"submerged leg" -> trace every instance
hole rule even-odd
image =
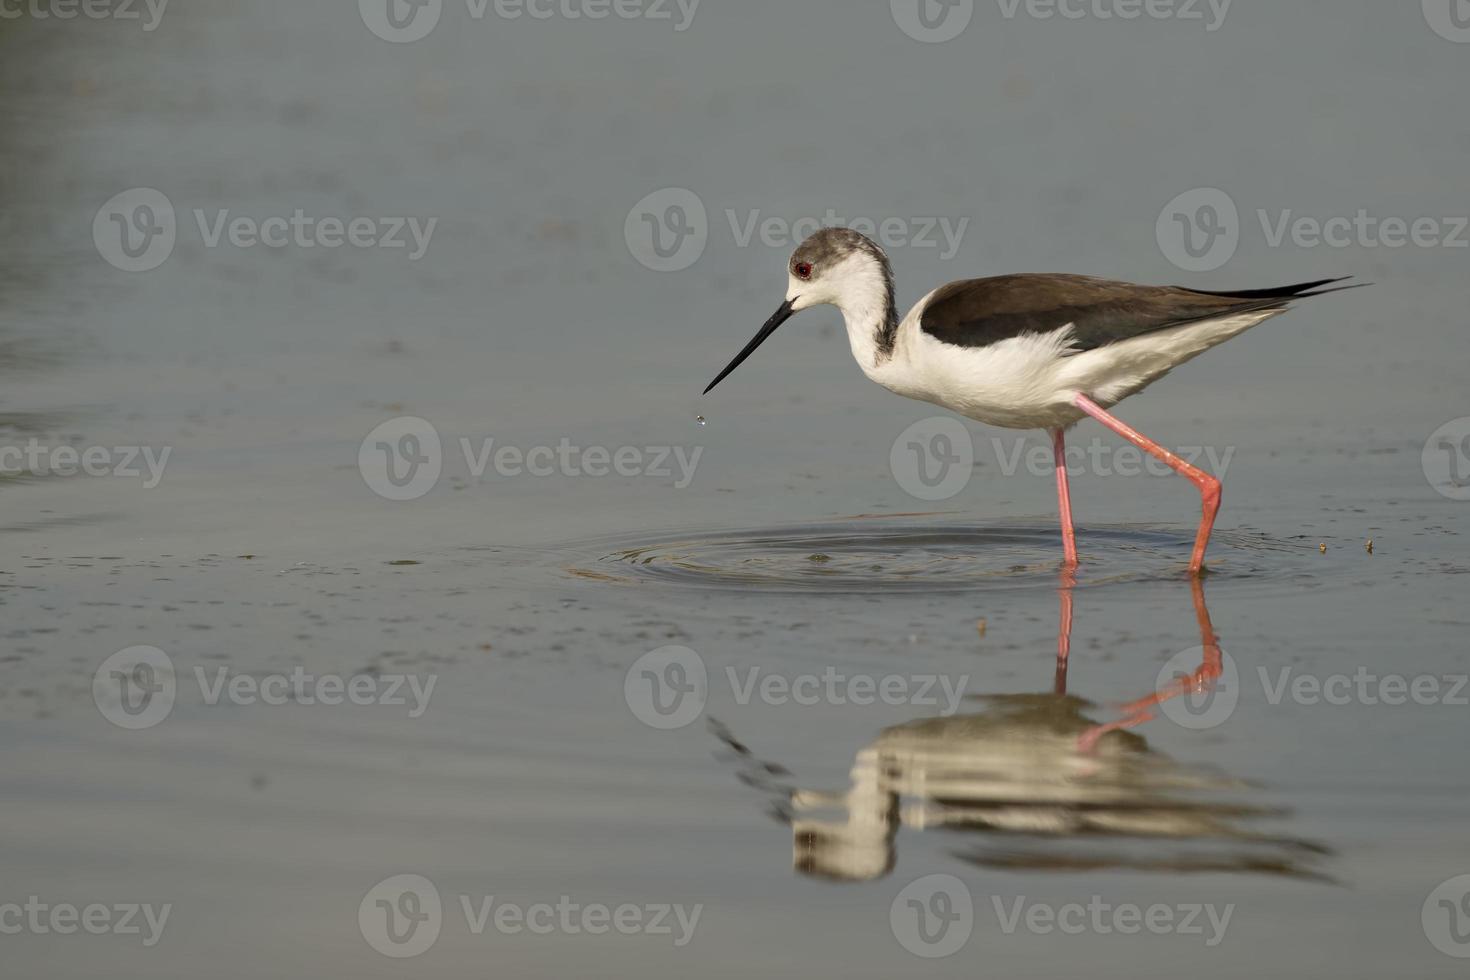
[[[1060,585],[1058,591],[1060,603],[1058,638],[1058,649],[1054,685],[1054,693],[1064,696],[1067,692],[1067,684],[1071,634],[1073,626],[1073,591],[1076,585],[1075,569],[1065,567],[1061,573]]]
[[[1221,500],[1221,482],[1213,476],[1191,465],[1167,449],[1144,436],[1110,414],[1085,395],[1079,394],[1074,397],[1075,406],[1124,438],[1166,464],[1196,485],[1202,496],[1202,515],[1190,564],[1190,573],[1197,575],[1201,573],[1205,554]]]
[[[1214,631],[1214,623],[1210,619],[1210,607],[1204,603],[1204,587],[1198,578],[1189,583],[1195,606],[1195,620],[1200,626],[1200,647],[1202,652],[1199,669],[1188,676],[1180,676],[1148,695],[1120,708],[1121,720],[1092,727],[1084,732],[1078,740],[1078,751],[1091,752],[1108,732],[1123,732],[1155,719],[1154,710],[1166,700],[1210,691],[1225,671],[1225,655],[1220,649],[1220,635]]]
[[[1052,431],[1057,487],[1064,548],[1064,565],[1068,568],[1075,568],[1078,563],[1075,532],[1072,515],[1068,477],[1065,460],[1065,431],[1059,428]]]
[[[1156,718],[1156,709],[1164,702],[1173,698],[1211,691],[1223,673],[1223,654],[1206,603],[1202,583],[1198,577],[1191,581],[1193,603],[1201,640],[1202,660],[1200,667],[1189,675],[1177,677],[1167,684],[1161,684],[1153,694],[1121,707],[1122,720],[1096,726],[1083,733],[1078,742],[1079,751],[1092,752],[1102,737],[1111,732],[1131,729]]]

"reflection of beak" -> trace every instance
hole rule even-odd
[[[750,342],[714,380],[703,392],[707,394],[742,363],[782,324],[794,315],[793,304],[795,300],[787,300],[772,316]]]

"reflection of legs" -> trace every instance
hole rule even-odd
[[[1078,562],[1075,531],[1072,516],[1068,477],[1065,460],[1065,431],[1059,428],[1052,431],[1053,449],[1064,549],[1064,567],[1075,568]]]
[[[1078,394],[1074,399],[1076,406],[1116,433],[1168,465],[1196,485],[1201,494],[1203,511],[1190,564],[1190,572],[1197,575],[1202,571],[1205,552],[1221,501],[1221,485],[1218,479],[1191,465],[1159,444],[1152,441],[1113,416],[1084,395]]]
[[[1070,640],[1073,622],[1073,590],[1076,584],[1075,570],[1071,568],[1064,568],[1061,574],[1060,586],[1058,592],[1060,603],[1060,614],[1058,640],[1058,650],[1054,688],[1056,694],[1065,696],[1067,689],[1068,664],[1070,651]]]
[[[1204,693],[1211,690],[1223,671],[1223,657],[1206,603],[1202,583],[1198,577],[1191,581],[1192,596],[1201,638],[1200,644],[1203,651],[1201,666],[1190,675],[1178,677],[1171,683],[1162,686],[1153,694],[1123,706],[1120,711],[1124,716],[1120,721],[1092,727],[1079,738],[1079,751],[1090,752],[1102,737],[1110,732],[1134,728],[1156,717],[1154,709],[1166,701],[1176,697]]]

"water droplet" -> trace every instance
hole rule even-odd
[[[696,418],[696,422],[701,426],[705,426],[707,422],[706,418],[702,415],[698,415]]]

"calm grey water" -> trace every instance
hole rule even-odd
[[[1249,2],[1124,21],[1108,3],[1051,8],[980,1],[961,35],[925,44],[914,5],[760,2],[618,7],[658,17],[571,18],[596,4],[542,5],[516,19],[451,0],[422,40],[391,44],[375,5],[194,1],[133,19],[43,18],[55,5],[0,10],[0,471],[0,956],[14,977],[381,976],[1157,976],[1462,977],[1470,944],[1466,671],[1467,494],[1446,482],[1470,474],[1464,231],[1470,47],[1449,3]],[[976,426],[969,485],[939,502],[911,496],[889,454],[901,433],[936,413],[871,386],[853,368],[835,311],[805,313],[707,400],[697,393],[780,301],[788,226],[834,215],[896,221],[901,304],[955,277],[1049,269],[1224,289],[1357,274],[1373,288],[1315,301],[1180,370],[1120,411],[1144,433],[1227,464],[1225,507],[1202,594],[1183,577],[1198,500],[1181,480],[1120,472],[1115,440],[1084,424],[1074,493],[1085,560],[1074,588],[1058,579],[1052,478],[1015,455],[1043,442]],[[239,245],[227,223],[293,217],[436,221],[425,248]],[[383,451],[427,455],[400,417],[425,419],[440,437],[440,479],[414,500],[386,500]],[[706,212],[679,271],[655,271],[643,213],[679,228],[666,187],[692,191]],[[1197,195],[1175,208],[1238,246],[1187,272],[1165,205],[1199,187],[1224,191],[1237,218]],[[1211,691],[1150,712],[1136,703],[1217,658],[1226,668]],[[133,188],[159,191],[177,216],[166,259],[141,235],[164,219]],[[49,473],[59,447],[94,448],[94,476]],[[1416,241],[1385,245],[1383,220],[1433,219]],[[536,454],[548,477],[493,463],[501,448]],[[168,911],[160,929],[122,927],[128,905]],[[362,703],[320,704],[331,680],[362,684]],[[1058,623],[1071,603],[1070,669],[1057,675]],[[258,693],[301,676],[321,682],[269,704]],[[1335,245],[1289,228],[1342,217]],[[66,918],[94,906],[96,936]]]

